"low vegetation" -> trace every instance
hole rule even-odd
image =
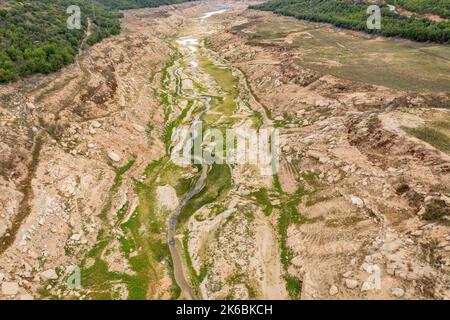
[[[450,137],[444,133],[434,128],[429,127],[409,128],[404,127],[403,129],[409,134],[428,143],[434,147],[446,153],[450,153]]]
[[[412,12],[422,14],[432,14],[437,15],[443,18],[450,18],[450,0],[390,0],[386,2],[393,4],[391,5],[396,5],[406,9]]]
[[[287,244],[287,233],[290,225],[299,225],[305,223],[306,221],[305,217],[301,215],[298,209],[298,205],[302,200],[303,196],[309,194],[305,190],[303,186],[300,186],[296,192],[291,195],[286,194],[282,190],[278,177],[274,176],[274,189],[280,194],[283,199],[279,207],[280,211],[278,219],[278,227],[280,251],[280,258],[283,269],[286,289],[291,299],[299,299],[301,292],[302,283],[300,279],[289,274],[288,269],[294,254]]]
[[[123,15],[113,9],[119,9],[160,6],[166,4],[177,3],[190,0],[117,0],[113,1],[105,0],[44,0],[38,1],[26,0],[22,1],[10,0],[1,1],[0,12],[0,83],[14,80],[37,73],[47,74],[59,70],[64,66],[73,62],[78,51],[85,38],[88,45],[92,45],[110,36],[120,34],[120,19]],[[67,8],[72,5],[80,6],[81,15],[81,29],[67,29],[67,20],[71,14],[66,13]]]
[[[126,9],[134,9],[146,7],[156,7],[164,5],[175,4],[184,2],[193,1],[194,0],[98,0],[96,1],[112,8],[121,10]]]
[[[188,220],[190,216],[203,206],[209,203],[215,202],[228,192],[231,187],[232,179],[230,169],[227,164],[213,164],[207,177],[205,180],[205,184],[203,189],[190,200],[182,210],[178,219],[179,224],[181,225]]]

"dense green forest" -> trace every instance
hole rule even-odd
[[[444,18],[450,18],[450,0],[388,0],[387,2],[391,4],[399,6],[413,12],[422,14],[429,13],[440,16]]]
[[[159,7],[157,6],[172,4],[186,2],[192,0],[98,0],[96,1],[115,9],[132,9],[148,7]]]
[[[48,73],[58,70],[64,66],[73,62],[85,35],[89,18],[91,22],[90,35],[86,42],[91,46],[109,36],[118,34],[120,30],[120,20],[121,14],[114,9],[121,8],[153,7],[165,4],[183,2],[183,0],[52,0],[0,0],[0,83],[13,80],[36,73]],[[69,15],[66,11],[70,5],[78,5],[81,10],[81,29],[68,30],[67,25]]]
[[[381,29],[367,29],[367,22],[368,14],[366,13],[369,3],[359,2],[355,2],[351,0],[273,0],[259,5],[252,6],[250,8],[268,11],[272,11],[276,13],[295,17],[299,19],[321,22],[327,22],[339,27],[371,33],[375,33],[390,37],[395,36],[422,42],[429,41],[441,43],[450,43],[450,22],[433,22],[427,19],[401,16],[393,12],[385,5],[381,5]]]

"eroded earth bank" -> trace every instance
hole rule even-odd
[[[450,298],[450,113],[450,66],[447,46],[383,39],[247,9],[248,2],[206,1],[158,8],[124,11],[122,34],[81,51],[76,63],[51,76],[35,76],[13,84],[0,86],[0,298],[7,299],[321,299],[446,299]],[[220,130],[277,127],[281,135],[280,167],[276,175],[262,175],[258,165],[196,164],[174,162],[170,155],[178,143],[177,128],[190,125],[200,119],[204,129],[213,128]]]

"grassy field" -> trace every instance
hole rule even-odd
[[[301,50],[301,54],[296,63],[323,74],[329,74],[346,79],[405,90],[450,91],[450,45],[444,45],[417,43],[411,41],[382,38],[372,39],[365,35],[343,30],[332,30],[324,26],[286,18],[282,21],[252,23],[236,27],[235,31],[245,32],[246,28],[250,27],[256,33],[249,33],[249,44],[277,43]],[[289,33],[295,33],[291,45],[284,41]]]
[[[218,67],[205,57],[199,55],[199,67],[216,80],[219,87],[223,90],[225,94],[223,97],[213,98],[209,112],[203,116],[203,120],[212,126],[219,120],[221,116],[230,116],[234,114],[236,107],[235,99],[238,95],[237,85],[238,83],[238,79],[232,75],[231,69],[222,68]]]

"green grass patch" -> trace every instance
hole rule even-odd
[[[284,278],[286,284],[286,288],[288,292],[290,298],[294,300],[298,300],[300,297],[302,286],[302,281],[301,281],[296,277],[289,275],[285,275]]]
[[[120,298],[120,292],[114,289],[117,284],[123,284],[127,286],[128,292],[128,299],[137,300],[144,300],[148,298],[148,291],[157,284],[162,273],[162,268],[170,268],[171,262],[170,252],[165,234],[167,212],[157,211],[156,186],[156,178],[160,175],[162,184],[172,178],[173,168],[165,157],[149,164],[144,172],[150,183],[136,182],[135,191],[139,198],[139,205],[131,217],[125,223],[119,224],[124,236],[119,238],[120,250],[128,262],[134,274],[129,274],[109,271],[107,263],[101,256],[111,254],[111,249],[105,250],[107,246],[117,235],[105,229],[100,231],[95,245],[86,255],[82,265],[82,287],[90,291],[88,298],[106,300]],[[178,298],[180,294],[180,289],[173,280],[170,292],[172,298]],[[119,220],[123,219],[130,206],[126,203],[119,211],[117,215]],[[127,165],[117,169],[117,175],[122,175],[133,165],[129,163]],[[86,267],[87,259],[94,259],[94,265]],[[169,269],[172,279],[173,275]],[[162,264],[163,260],[166,264]]]
[[[135,161],[135,159],[132,159],[125,165],[121,167],[119,167],[115,169],[116,173],[114,180],[114,183],[112,188],[113,190],[117,190],[120,186],[122,182],[122,178],[125,173],[134,165]]]
[[[450,137],[447,135],[435,129],[427,127],[412,128],[402,127],[403,130],[409,134],[415,137],[428,143],[434,147],[446,153],[450,153]]]
[[[180,178],[174,188],[175,188],[177,196],[180,197],[181,197],[186,194],[190,189],[194,187],[195,181],[195,179],[193,178]]]
[[[178,219],[179,225],[181,225],[188,220],[190,216],[203,206],[209,203],[217,201],[228,192],[231,187],[232,179],[230,169],[227,164],[213,164],[207,177],[205,180],[204,188],[188,202],[181,212]]]
[[[252,86],[250,84],[247,74],[240,68],[238,68],[244,76],[244,79],[246,83],[246,85],[249,90],[251,94],[255,99],[263,108],[265,111],[266,115],[269,119],[273,119],[271,111],[263,104],[262,103],[259,98],[255,93],[253,90]]]
[[[154,124],[151,122],[150,121],[147,125],[146,131],[147,137],[147,141],[149,146],[151,146],[152,142],[152,133],[154,129]]]
[[[293,256],[292,248],[291,250],[287,244],[287,232],[290,225],[295,224],[299,225],[307,222],[306,218],[302,216],[298,210],[298,206],[304,196],[310,193],[300,186],[295,193],[291,195],[283,192],[277,175],[275,175],[273,181],[274,189],[280,193],[280,198],[281,202],[280,207],[280,211],[278,219],[278,228],[280,252],[280,260],[283,268],[286,287],[287,290],[291,299],[296,299],[299,297],[301,289],[301,283],[298,279],[294,278],[288,274],[288,269]]]
[[[115,171],[116,174],[112,185],[107,195],[107,198],[103,207],[99,215],[99,218],[106,221],[107,215],[110,211],[112,206],[113,195],[117,192],[122,183],[122,178],[125,173],[130,169],[135,162],[135,158],[131,160],[125,165],[121,167],[116,168]]]
[[[432,123],[433,127],[436,127],[442,129],[450,130],[450,119],[446,121],[437,121]]]
[[[255,197],[257,201],[261,206],[265,215],[269,217],[273,210],[273,206],[268,195],[267,189],[263,188],[261,188],[261,189],[257,191],[252,193],[251,195]]]
[[[166,147],[166,151],[169,152],[169,148],[170,148],[173,131],[174,129],[179,127],[182,123],[188,112],[191,108],[192,107],[194,102],[193,100],[189,100],[187,105],[176,119],[168,124],[165,129],[163,139],[164,143]]]
[[[189,232],[187,229],[184,233],[183,239],[182,244],[183,242],[183,252],[185,257],[186,263],[190,273],[190,282],[191,287],[197,296],[200,296],[200,291],[199,286],[201,282],[198,275],[193,266],[192,260],[189,253],[188,243],[189,237]]]
[[[300,199],[294,197],[282,204],[280,211],[280,215],[278,221],[278,227],[280,243],[280,252],[281,260],[284,270],[287,271],[291,260],[293,256],[292,251],[287,245],[287,230],[291,224],[301,224],[307,221],[298,211],[297,207]]]
[[[171,53],[170,59],[166,64],[161,71],[162,72],[161,83],[163,88],[167,90],[169,88],[170,78],[169,68],[173,66],[178,56],[178,52],[176,50],[172,55]],[[172,49],[174,49],[173,46]]]

